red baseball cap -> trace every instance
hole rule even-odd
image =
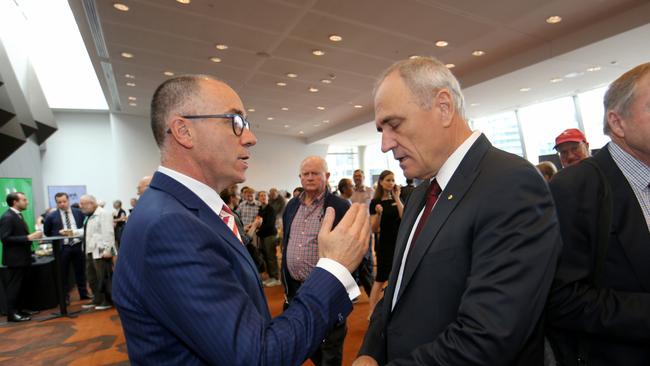
[[[571,128],[572,129],[567,129],[557,136],[555,140],[555,144],[554,149],[557,149],[557,146],[563,143],[568,142],[583,142],[587,143],[586,137],[579,129]]]

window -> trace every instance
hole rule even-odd
[[[331,189],[335,189],[338,185],[339,180],[343,178],[352,178],[353,171],[359,167],[358,150],[357,146],[351,146],[329,145],[326,159],[330,173],[329,184]]]
[[[572,97],[565,97],[521,108],[518,113],[522,128],[527,159],[534,164],[538,163],[538,157],[542,155],[555,154],[554,145],[555,137],[568,128],[578,128],[575,107]]]
[[[374,185],[382,171],[389,170],[394,173],[396,184],[405,185],[405,178],[402,170],[399,166],[399,162],[393,158],[392,152],[386,153],[382,153],[380,144],[366,145],[366,147],[364,159],[366,171],[366,185]]]
[[[498,148],[523,157],[524,157],[516,114],[513,110],[500,114],[478,119],[472,120],[471,124],[473,128],[484,133],[493,145]]]
[[[596,149],[600,148],[610,141],[609,137],[603,133],[603,125],[604,111],[603,100],[607,87],[603,87],[579,94],[578,95],[578,101],[587,140],[590,145],[590,149]]]

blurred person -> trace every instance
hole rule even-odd
[[[250,226],[254,220],[259,214],[260,207],[260,203],[255,199],[255,190],[250,187],[243,187],[241,192],[242,196],[242,200],[238,207],[237,212],[245,228]]]
[[[293,198],[295,198],[299,196],[304,191],[303,187],[297,187],[293,190],[292,197]]]
[[[269,278],[263,282],[264,286],[269,287],[273,287],[281,285],[278,268],[277,249],[276,250],[277,240],[277,230],[275,226],[276,218],[276,214],[273,208],[269,203],[269,199],[268,194],[263,190],[258,193],[258,200],[260,203],[259,218],[261,222],[256,230],[259,238],[261,251]]]
[[[351,203],[360,203],[369,204],[374,194],[373,188],[365,186],[364,182],[365,178],[363,170],[357,169],[353,172],[354,190],[351,199]]]
[[[144,193],[148,188],[152,179],[152,176],[146,176],[142,177],[139,181],[136,188],[137,194],[140,198]]]
[[[115,247],[118,248],[125,223],[127,220],[127,216],[126,211],[122,208],[122,204],[121,200],[115,200],[113,203],[114,212],[112,213],[114,229],[115,239]]]
[[[536,165],[537,170],[542,174],[542,175],[547,182],[549,182],[553,176],[557,173],[557,169],[554,163],[550,161],[543,161]]]
[[[415,189],[414,180],[411,178],[407,178],[406,181],[406,186],[401,187],[401,189],[400,198],[405,205],[410,195],[413,191]]]
[[[342,178],[339,182],[337,188],[341,198],[348,200],[352,204],[351,199],[353,192],[353,184],[351,180],[347,178]]]
[[[563,169],[564,168],[574,165],[590,156],[589,144],[584,135],[579,129],[572,128],[564,130],[561,134],[556,137],[554,149],[558,152]]]

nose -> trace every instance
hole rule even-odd
[[[393,137],[391,132],[387,131],[382,131],[382,136],[381,149],[383,153],[388,153],[386,152],[390,151],[396,147],[396,143]]]
[[[256,145],[257,141],[256,137],[251,130],[247,129],[244,129],[241,136],[240,137],[240,144],[244,146],[249,147]]]

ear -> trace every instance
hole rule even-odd
[[[192,128],[187,122],[187,121],[181,118],[174,118],[169,124],[169,130],[174,139],[177,143],[186,148],[189,149],[193,148],[194,144],[192,137],[193,133]]]
[[[329,181],[330,176],[330,172],[326,172],[325,176],[326,174],[326,181]]]
[[[437,106],[440,112],[441,120],[443,127],[449,127],[453,119],[455,112],[453,100],[450,93],[447,89],[442,89],[435,95],[434,105]]]
[[[610,130],[612,134],[620,138],[624,138],[624,125],[625,123],[622,117],[615,111],[610,110],[606,112],[607,116],[607,121]]]

